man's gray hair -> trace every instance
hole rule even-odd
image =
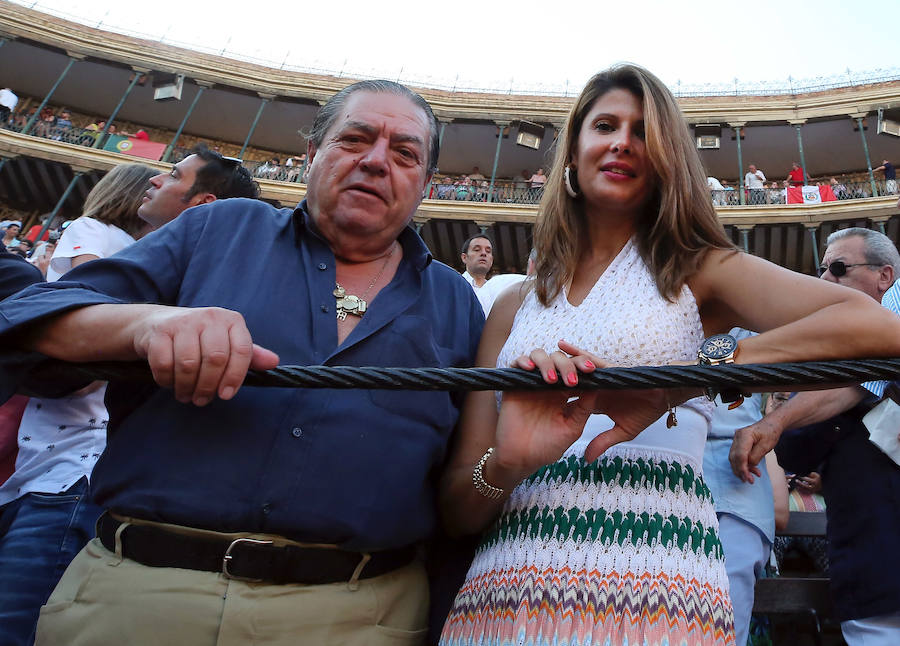
[[[885,235],[877,231],[860,227],[853,227],[835,231],[828,236],[826,243],[830,245],[835,241],[855,236],[863,239],[865,248],[865,259],[867,263],[880,266],[889,265],[893,267],[895,279],[900,277],[900,254],[892,241]]]
[[[321,107],[317,114],[308,136],[309,141],[318,148],[322,145],[326,134],[334,123],[347,101],[350,95],[357,92],[364,91],[376,93],[386,93],[402,96],[407,98],[424,112],[429,122],[430,135],[428,147],[429,151],[427,169],[430,174],[436,172],[440,146],[437,120],[429,104],[418,94],[398,83],[386,80],[365,80],[350,85],[344,88],[331,97],[326,104]]]

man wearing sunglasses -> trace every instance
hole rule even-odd
[[[886,646],[900,644],[900,552],[897,548],[897,538],[900,534],[900,468],[871,442],[861,418],[883,397],[886,382],[874,382],[837,389],[801,392],[756,423],[737,432],[731,453],[732,466],[737,476],[750,481],[761,473],[754,465],[774,446],[780,463],[787,470],[807,474],[824,461],[822,476],[826,505],[828,550],[832,596],[847,646]],[[888,236],[868,229],[850,228],[831,233],[819,272],[821,278],[864,292],[899,314],[900,256]]]

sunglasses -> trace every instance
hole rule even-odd
[[[243,160],[239,158],[233,157],[224,156],[217,152],[209,151],[212,154],[220,161],[232,168],[235,168],[242,165]]]
[[[829,265],[823,265],[818,268],[818,275],[821,277],[826,271],[830,271],[834,277],[838,278],[844,276],[847,272],[848,269],[859,266],[882,266],[881,264],[875,263],[862,263],[848,264],[840,260],[836,260]]]

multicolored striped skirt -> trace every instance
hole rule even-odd
[[[441,646],[480,645],[553,646],[622,645],[734,645],[733,620],[717,523],[710,492],[699,474],[701,468],[683,456],[667,452],[618,447],[590,465],[573,453],[543,468],[515,489],[498,520],[484,537],[442,632]]]

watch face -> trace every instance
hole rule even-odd
[[[703,343],[700,351],[703,356],[713,361],[725,358],[732,354],[737,349],[737,342],[731,335],[725,334],[719,334],[707,338]]]

